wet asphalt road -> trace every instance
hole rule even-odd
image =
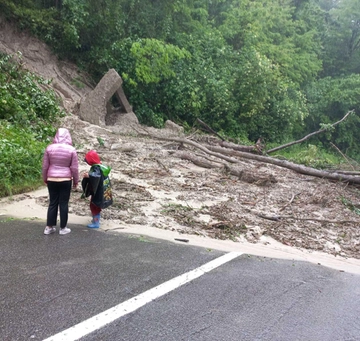
[[[80,340],[138,341],[223,340],[229,341],[254,340],[265,341],[300,340],[313,341],[360,340],[360,276],[308,263],[265,258],[243,254],[231,261],[176,289],[88,335]],[[173,243],[148,237],[92,230],[79,226],[72,226],[72,233],[64,236],[57,235],[43,236],[43,222],[0,219],[0,329],[0,341],[44,340],[152,288],[222,256],[224,252]]]

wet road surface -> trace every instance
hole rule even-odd
[[[203,271],[201,267],[226,257],[228,253],[187,245],[183,245],[143,236],[87,229],[82,226],[73,226],[70,235],[43,235],[43,222],[16,220],[2,218],[0,225],[0,341],[60,339],[70,340],[73,328],[109,310],[117,306],[126,307],[141,299],[141,295],[151,292],[155,287],[161,289],[175,279],[189,277],[189,280],[131,311],[93,331],[77,339],[84,340],[138,341],[221,340],[233,341],[245,340],[304,340],[309,341],[360,340],[360,276],[304,262],[274,259],[241,254],[208,271]],[[192,279],[190,274],[201,271],[200,275]]]

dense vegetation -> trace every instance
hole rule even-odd
[[[36,188],[42,182],[40,174],[43,154],[46,144],[50,142],[49,136],[54,136],[55,132],[53,125],[62,114],[53,91],[49,89],[45,91],[41,86],[46,86],[47,81],[21,68],[21,64],[11,59],[10,56],[0,55],[0,175],[0,197],[14,193],[17,193]]]
[[[124,90],[140,121],[145,124],[161,127],[168,118],[190,128],[198,117],[221,134],[245,143],[254,142],[261,136],[269,146],[294,140],[339,120],[351,109],[355,112],[348,119],[326,134],[317,135],[310,141],[312,150],[335,151],[334,146],[345,155],[359,161],[360,57],[360,0],[211,0],[36,0],[0,0],[0,12],[47,43],[62,58],[70,59],[86,70],[98,81],[109,68],[115,68],[122,77]],[[16,121],[15,110],[6,115]]]

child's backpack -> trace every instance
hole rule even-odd
[[[111,182],[109,176],[104,176],[103,181],[103,199],[102,208],[106,208],[113,204],[112,190],[111,186]]]
[[[113,204],[112,190],[109,175],[111,168],[100,164],[96,164],[91,167],[89,174],[89,178],[84,178],[82,182],[83,192],[84,190],[83,196],[87,197],[92,194],[92,202],[97,206],[101,208],[106,208]]]

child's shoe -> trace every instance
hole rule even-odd
[[[100,226],[100,214],[93,216],[93,218],[91,223],[86,226],[89,228],[99,228]]]

